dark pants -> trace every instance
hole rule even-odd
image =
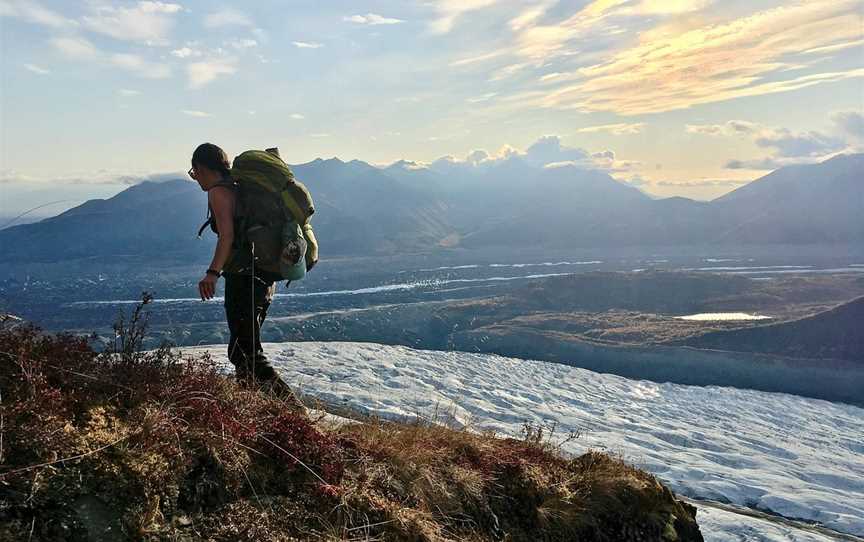
[[[242,382],[248,382],[253,380],[264,381],[281,381],[278,375],[267,359],[261,346],[260,331],[275,292],[274,281],[259,277],[225,273],[225,310],[230,333],[228,348],[229,359],[235,367],[237,379]]]
[[[291,389],[281,378],[269,362],[261,346],[260,331],[275,292],[275,284],[273,278],[225,273],[225,306],[230,335],[228,347],[229,359],[234,366],[237,379],[242,384],[253,385],[257,382],[263,385],[281,398],[287,407],[301,413],[305,413],[305,407]]]

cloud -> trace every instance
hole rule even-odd
[[[301,114],[297,113],[294,113],[289,115],[289,118],[293,120],[301,120],[305,119],[305,116]]]
[[[178,49],[172,50],[170,54],[175,57],[180,58],[200,57],[204,54],[199,50],[188,47],[183,47]]]
[[[694,180],[680,181],[668,180],[646,181],[646,184],[663,187],[681,187],[698,188],[702,187],[729,188],[741,186],[749,183],[751,180],[733,179],[705,179],[703,180]]]
[[[295,47],[303,49],[303,48],[310,49],[317,49],[323,47],[323,44],[314,42],[293,41],[292,43]]]
[[[48,69],[40,67],[40,66],[28,63],[24,63],[23,67],[28,70],[39,75],[47,75],[51,73]]]
[[[78,26],[76,21],[67,18],[62,15],[43,6],[38,2],[34,0],[4,0],[0,2],[0,16],[5,16],[19,18],[29,22],[57,28],[70,27]]]
[[[685,132],[704,135],[721,136],[753,135],[761,132],[764,128],[756,123],[740,120],[730,120],[723,124],[717,125],[685,125]]]
[[[207,15],[204,19],[204,26],[209,29],[220,28],[230,26],[246,26],[251,27],[255,24],[249,16],[237,10],[231,8],[227,8]]]
[[[171,73],[171,68],[167,65],[148,61],[140,56],[132,54],[114,54],[110,56],[110,63],[133,73],[141,77],[153,79],[161,79],[170,77]]]
[[[208,84],[220,76],[233,75],[236,71],[236,67],[233,59],[211,59],[208,60],[190,63],[187,67],[187,79],[189,88],[195,89],[200,88]]]
[[[840,132],[855,141],[864,142],[864,114],[858,111],[842,111],[831,114],[831,120],[838,128]]]
[[[365,15],[355,15],[342,18],[345,21],[359,24],[370,25],[391,25],[405,22],[400,19],[384,17],[378,14],[373,13],[369,13]]]
[[[547,92],[527,94],[519,99],[526,105],[587,111],[610,111],[625,115],[662,112],[743,97],[790,91],[829,82],[864,76],[864,67],[819,69],[824,57],[805,53],[810,50],[860,41],[860,0],[813,0],[762,11],[723,23],[706,24],[685,30],[669,25],[640,33],[637,44],[618,50],[609,58],[555,80],[559,85]],[[705,3],[669,2],[636,2],[620,0],[597,0],[563,22],[553,25],[528,25],[517,34],[514,53],[530,59],[539,65],[559,56],[572,53],[575,46],[588,42],[587,33],[597,31],[610,17],[642,13],[662,15],[686,10]]]
[[[115,6],[99,1],[95,1],[88,4],[90,13],[81,18],[83,25],[90,30],[120,40],[142,42],[152,45],[164,45],[168,42],[167,37],[175,24],[174,15],[183,10],[181,5],[174,3],[147,1],[141,1],[133,6]]]
[[[50,43],[64,55],[68,57],[80,60],[91,60],[100,57],[100,51],[89,41],[84,38],[72,37],[53,38]]]
[[[429,24],[430,32],[434,34],[445,34],[450,32],[453,28],[457,20],[468,13],[492,6],[500,2],[502,0],[437,0],[432,3],[438,17]]]
[[[741,137],[749,139],[759,147],[773,150],[772,156],[763,158],[743,160],[735,159],[727,161],[723,167],[730,169],[770,170],[789,165],[821,161],[831,155],[848,147],[847,141],[838,135],[816,131],[795,132],[785,128],[772,127],[741,120],[730,120],[723,124],[709,125],[686,125],[685,129],[689,133],[718,137]],[[839,116],[835,114],[832,118],[836,124],[841,125],[842,121],[851,117]]]
[[[59,51],[67,57],[83,61],[90,61],[105,65],[115,66],[130,72],[140,77],[154,79],[162,79],[171,76],[171,68],[166,64],[150,61],[139,55],[124,53],[109,54],[98,49],[88,40],[78,37],[67,37],[51,39],[52,45]]]
[[[141,92],[137,90],[127,89],[121,89],[118,91],[120,95],[127,97],[132,97],[136,96],[141,95]]]
[[[181,114],[182,113],[188,116],[203,118],[209,117],[213,116],[211,114],[206,112],[195,110],[181,110]]]
[[[238,50],[253,48],[258,46],[258,41],[251,39],[233,39],[226,42],[226,46],[231,47]]]
[[[582,162],[589,158],[589,153],[583,149],[575,148],[571,148],[563,146],[559,137],[554,135],[549,135],[542,137],[526,149],[522,158],[530,164],[540,166],[560,162]]]
[[[796,133],[786,129],[777,129],[759,135],[755,140],[756,144],[762,147],[775,149],[778,157],[797,157],[814,156],[819,157],[831,152],[837,151],[845,148],[846,144],[842,139],[814,131]]]
[[[311,137],[314,138],[326,138],[331,136],[331,134],[327,133],[313,133],[308,135]]]
[[[617,124],[611,124],[585,127],[577,130],[577,133],[589,133],[606,132],[615,135],[632,135],[641,133],[645,123],[619,123]]]

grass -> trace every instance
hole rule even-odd
[[[427,421],[401,423],[374,419],[336,427],[291,411],[275,395],[241,386],[218,371],[212,360],[185,358],[166,347],[148,353],[139,349],[143,333],[129,335],[128,331],[147,324],[139,309],[122,328],[123,336],[103,353],[92,349],[88,338],[45,334],[31,326],[18,324],[0,329],[0,540],[438,540],[701,540],[693,508],[676,500],[671,492],[650,475],[597,451],[574,458],[560,454],[560,443],[547,428],[527,426],[521,438],[502,438],[489,433],[465,431]]]

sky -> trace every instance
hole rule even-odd
[[[9,216],[38,205],[46,205],[32,214],[51,215],[91,197],[106,197],[141,180],[163,178],[187,171],[192,150],[203,141],[215,142],[233,156],[247,149],[277,146],[289,164],[334,157],[383,165],[403,158],[425,164],[444,157],[457,161],[492,161],[543,146],[549,166],[572,162],[602,170],[655,196],[712,199],[784,165],[821,161],[837,154],[864,150],[864,0],[592,0],[315,0],[235,2],[204,1],[0,0],[0,216]]]

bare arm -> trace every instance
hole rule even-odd
[[[235,195],[229,188],[218,186],[208,190],[208,197],[219,234],[217,243],[211,263],[210,268],[217,271],[221,271],[231,252],[234,238],[233,222],[235,199]]]

